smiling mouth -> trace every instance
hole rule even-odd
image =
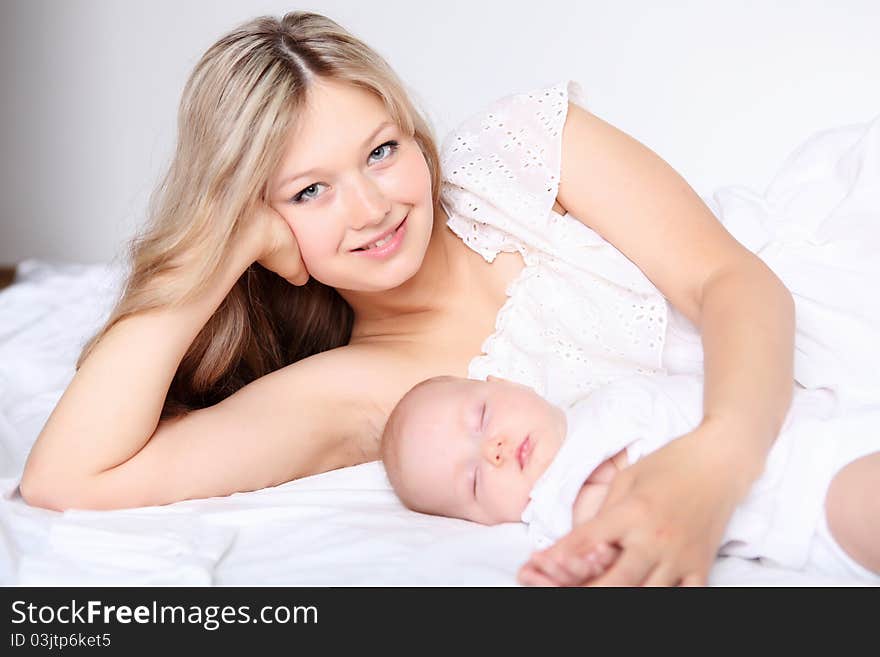
[[[352,250],[355,251],[365,251],[373,249],[380,248],[389,242],[396,234],[399,229],[407,219],[409,213],[407,213],[398,225],[382,235],[380,237]]]
[[[517,461],[519,462],[521,470],[523,470],[530,453],[532,445],[531,444],[530,436],[527,436],[519,446],[516,453]]]

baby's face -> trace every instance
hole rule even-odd
[[[525,386],[491,377],[488,382],[464,379],[436,382],[416,391],[404,408],[400,426],[399,454],[400,482],[413,504],[427,513],[462,518],[485,524],[520,521],[535,482],[550,464],[562,444],[566,430],[565,414]]]

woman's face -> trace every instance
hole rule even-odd
[[[392,119],[381,100],[366,90],[334,81],[320,80],[310,87],[306,107],[290,137],[279,169],[271,182],[271,203],[292,228],[310,276],[339,290],[384,291],[401,285],[418,271],[430,240],[433,218],[431,179],[426,160],[414,139],[404,135]]]

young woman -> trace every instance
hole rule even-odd
[[[20,491],[28,503],[55,509],[132,507],[247,491],[378,458],[378,444],[386,418],[398,399],[416,382],[436,375],[481,376],[479,362],[500,376],[533,384],[528,363],[514,367],[511,359],[485,359],[495,337],[521,328],[535,344],[558,337],[560,325],[593,305],[595,322],[581,331],[580,383],[661,367],[667,302],[701,330],[705,372],[705,419],[697,429],[619,473],[597,518],[579,527],[545,556],[547,572],[604,541],[618,545],[623,554],[597,584],[703,584],[731,513],[760,474],[792,395],[794,315],[792,296],[766,265],[731,237],[685,181],[652,151],[579,106],[564,85],[504,100],[456,134],[441,170],[436,144],[393,73],[377,54],[326,17],[300,12],[249,22],[216,42],[198,63],[183,93],[176,155],[156,198],[150,227],[132,246],[132,270],[122,297],[103,330],[85,347],[74,378],[37,439],[24,473]],[[635,276],[646,276],[641,291],[576,274],[576,269],[554,269],[552,237],[599,235],[629,260]],[[517,327],[515,293],[554,274],[555,307],[531,314],[533,325]],[[663,303],[647,325],[628,311],[630,296]],[[602,306],[612,289],[616,307]],[[615,343],[614,327],[628,335]]]

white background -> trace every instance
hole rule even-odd
[[[456,123],[497,97],[573,77],[583,85],[591,111],[642,141],[669,162],[704,197],[721,185],[740,184],[762,192],[789,152],[816,130],[871,120],[880,113],[880,0],[719,1],[567,0],[324,1],[299,4],[275,0],[65,0],[0,0],[0,264],[11,264],[28,257],[85,262],[105,262],[121,255],[125,241],[143,220],[148,196],[168,162],[174,140],[177,103],[186,78],[202,52],[226,31],[252,16],[306,8],[328,15],[378,50],[398,72],[435,128],[439,140]]]

